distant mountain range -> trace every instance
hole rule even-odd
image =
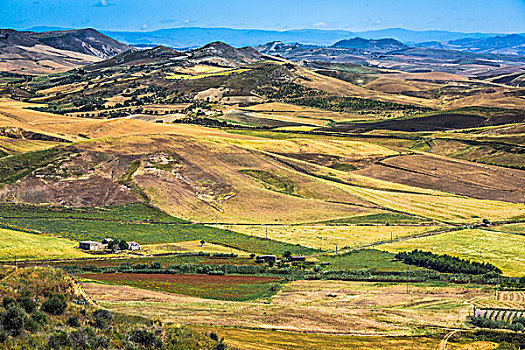
[[[446,42],[438,42],[434,41],[417,44],[416,46],[443,49],[449,49],[465,51],[477,53],[504,54],[525,55],[525,36],[514,34],[510,35],[498,36],[480,39],[472,38],[466,38],[448,41]]]
[[[358,32],[354,32],[342,30],[323,30],[311,29],[289,30],[284,31],[220,28],[181,27],[179,28],[165,29],[147,32],[117,31],[103,31],[103,33],[117,40],[133,45],[139,44],[152,46],[157,45],[164,45],[175,48],[188,48],[199,47],[213,41],[222,41],[236,47],[245,46],[255,46],[274,41],[280,41],[286,43],[298,43],[329,46],[341,40],[357,37],[368,39],[375,39],[392,38],[407,44],[411,44],[431,41],[444,42],[466,38],[475,39],[483,39],[495,36],[499,33],[466,33],[443,31],[416,31],[398,28]]]

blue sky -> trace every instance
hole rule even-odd
[[[305,28],[330,29],[344,29],[354,31],[399,27],[416,30],[443,30],[469,32],[521,33],[525,32],[525,0],[374,0],[366,1],[342,0],[148,0],[0,0],[0,27],[5,28],[25,29],[35,26],[49,26],[79,28],[92,27],[101,30],[125,30],[134,31],[186,26],[207,27],[218,27],[283,30]]]

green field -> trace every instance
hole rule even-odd
[[[0,259],[10,261],[15,259],[15,254],[17,259],[21,260],[34,259],[53,259],[80,258],[89,257],[89,255],[84,253],[79,250],[75,249],[79,244],[73,241],[45,234],[38,235],[22,232],[5,229],[0,229]]]
[[[18,204],[0,204],[0,218],[39,218],[62,219],[74,219],[97,220],[123,222],[151,222],[174,223],[186,223],[186,221],[180,219],[169,215],[153,207],[140,203],[131,203],[117,206],[99,207],[70,207],[48,206],[41,206]]]
[[[140,244],[171,243],[185,241],[203,240],[209,242],[229,246],[246,252],[276,254],[281,255],[286,251],[290,251],[296,254],[311,254],[317,250],[300,246],[251,236],[197,224],[164,224],[130,223],[81,219],[17,218],[0,218],[0,224],[7,228],[38,233],[46,233],[77,241],[86,240],[101,240],[107,237],[123,239],[127,241],[136,241]]]
[[[338,255],[327,255],[318,257],[319,261],[331,264],[324,267],[324,270],[333,271],[367,269],[374,269],[378,271],[406,271],[407,265],[394,259],[394,254],[388,252],[371,249],[364,249],[349,253]]]
[[[416,249],[428,251],[438,254],[446,254],[479,262],[488,262],[500,268],[505,275],[516,277],[520,276],[525,276],[525,236],[477,229],[471,229],[445,233],[434,236],[412,239],[405,241],[382,245],[381,249],[391,252],[410,251]]]

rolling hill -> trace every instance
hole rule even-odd
[[[30,75],[39,75],[63,72],[101,60],[130,49],[127,45],[118,42],[92,29],[40,33],[28,32],[20,32],[9,29],[0,29],[0,71]]]
[[[66,50],[94,56],[104,59],[106,59],[132,49],[130,46],[119,42],[91,28],[85,29],[60,31],[34,32],[26,33],[32,38],[43,44],[53,47],[57,49]]]
[[[380,39],[376,40],[372,39],[369,40],[357,37],[356,38],[341,40],[331,46],[335,48],[352,49],[362,49],[366,51],[375,52],[386,52],[396,50],[400,50],[408,48],[408,46],[394,39]]]

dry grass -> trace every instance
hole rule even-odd
[[[204,78],[214,76],[225,76],[236,73],[241,73],[246,72],[252,70],[250,69],[241,68],[230,70],[225,70],[215,67],[209,67],[209,68],[197,70],[191,72],[187,70],[185,71],[189,72],[184,74],[176,73],[171,74],[166,77],[168,79],[175,79],[192,80]],[[205,66],[200,65],[204,68]]]
[[[50,141],[32,140],[22,139],[18,139],[0,136],[0,150],[10,154],[18,154],[33,151],[41,150],[54,147],[61,143]]]
[[[350,336],[340,336],[279,331],[272,330],[250,329],[227,327],[193,327],[199,330],[216,333],[221,337],[225,337],[226,344],[236,348],[250,350],[295,350],[299,348],[306,350],[338,350],[343,348],[361,350],[396,350],[400,349],[423,350],[434,350],[440,347],[440,339],[428,337],[404,337]],[[456,350],[491,350],[496,348],[498,344],[487,342],[477,341],[465,343],[455,343],[450,340],[447,344],[447,349]]]
[[[171,253],[179,252],[186,253],[190,252],[193,253],[215,253],[236,254],[240,256],[248,256],[250,253],[220,245],[211,243],[204,243],[204,245],[201,245],[200,241],[187,241],[185,242],[173,243],[159,244],[143,245],[140,254],[148,254]]]
[[[299,348],[306,350],[336,350],[344,348],[348,349],[365,350],[363,349],[372,350],[409,349],[416,350],[433,350],[439,347],[439,340],[430,338],[400,337],[349,336],[340,336],[317,334],[310,334],[270,330],[233,328],[234,327],[194,327],[199,330],[212,331],[216,333],[221,337],[225,337],[225,343],[230,346],[240,349],[253,350],[295,350]]]
[[[477,298],[472,302],[478,307],[483,308],[493,308],[525,310],[525,291],[496,291],[495,293],[489,296]]]
[[[464,230],[446,233],[430,237],[418,238],[396,243],[383,245],[382,249],[392,252],[407,251],[418,249],[428,251],[439,254],[447,253],[447,254],[477,261],[483,261],[492,263],[501,269],[505,275],[512,276],[525,276],[525,236],[522,236],[484,230],[472,229],[474,230]]]
[[[399,153],[388,148],[365,142],[353,141],[331,140],[301,139],[289,139],[287,140],[244,140],[234,141],[235,144],[245,147],[272,153],[306,153],[323,154],[348,158],[353,159],[357,159],[373,157],[384,157],[398,154]]]
[[[332,334],[377,335],[394,335],[398,336],[419,334],[422,328],[429,326],[462,327],[470,308],[466,301],[475,297],[481,297],[489,293],[479,289],[471,289],[463,287],[440,287],[423,284],[412,285],[411,294],[406,294],[406,286],[402,284],[390,284],[336,281],[297,281],[285,285],[283,289],[267,303],[259,302],[243,302],[219,301],[144,290],[139,290],[128,287],[94,284],[84,284],[86,292],[104,307],[115,310],[148,317],[158,317],[169,322],[205,325],[245,327]]]
[[[269,239],[281,241],[294,244],[296,243],[313,248],[319,248],[320,244],[320,237],[323,237],[323,250],[335,250],[336,244],[339,249],[346,248],[353,248],[382,241],[389,241],[391,237],[391,232],[394,239],[404,237],[408,237],[439,229],[439,226],[366,226],[300,225],[272,225],[268,226],[254,225],[218,225],[218,227],[259,237],[266,237],[266,231],[267,229]]]
[[[9,126],[18,127],[30,131],[38,132],[60,137],[75,141],[82,139],[79,134],[86,135],[91,138],[114,137],[133,135],[156,134],[177,134],[199,136],[212,136],[226,138],[254,138],[245,136],[230,134],[220,130],[216,129],[190,125],[170,124],[171,125],[154,123],[139,120],[127,119],[116,119],[108,120],[81,118],[51,114],[27,109],[28,107],[37,105],[5,99],[0,99],[0,126]]]
[[[451,195],[437,195],[413,193],[392,192],[365,188],[352,187],[348,186],[348,191],[378,205],[388,208],[446,222],[455,222],[459,223],[472,222],[480,222],[482,218],[486,218],[492,221],[503,220],[520,216],[525,214],[525,204],[509,203],[496,201],[475,199]]]

